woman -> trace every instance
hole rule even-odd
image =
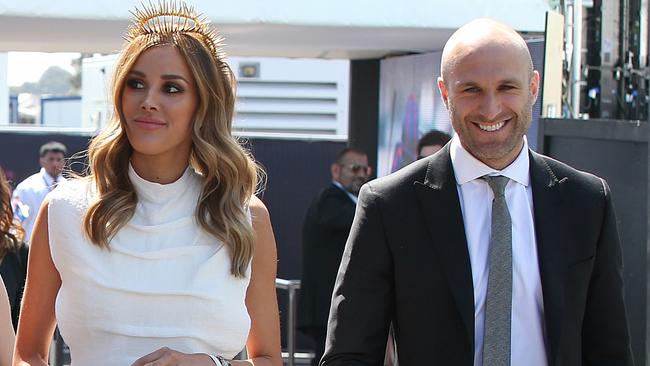
[[[10,306],[4,284],[1,277],[0,280],[0,366],[7,366],[11,365],[14,342],[15,334],[14,336],[14,331],[11,325],[11,315]]]
[[[11,190],[9,185],[1,168],[0,169],[0,275],[4,282],[10,305],[12,322],[15,331],[17,326],[22,296],[26,277],[28,249],[23,243],[24,232],[19,222],[14,219],[13,211],[11,203]]]
[[[15,365],[45,365],[50,340],[56,323],[70,348],[72,365],[256,365],[281,365],[278,312],[274,284],[276,269],[276,250],[268,213],[262,202],[253,196],[257,181],[257,167],[231,134],[234,105],[234,78],[222,55],[219,39],[190,8],[171,4],[135,11],[135,21],[129,30],[126,44],[117,63],[113,83],[115,121],[89,144],[89,179],[66,182],[51,193],[37,218],[32,239],[26,290],[17,339]],[[251,359],[229,362],[245,345]]]

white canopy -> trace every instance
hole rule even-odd
[[[485,16],[501,20],[521,31],[537,33],[543,31],[546,11],[550,9],[547,0],[333,0],[324,1],[302,0],[251,0],[229,1],[189,0],[217,26],[226,38],[227,54],[241,56],[274,56],[328,58],[375,58],[397,53],[439,50],[453,30],[472,19]],[[94,52],[109,53],[117,51],[122,45],[121,36],[128,25],[129,11],[141,1],[125,0],[90,0],[86,1],[68,0],[26,0],[0,3],[0,51]]]

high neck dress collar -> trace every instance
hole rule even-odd
[[[129,170],[128,174],[139,200],[142,200],[154,203],[162,203],[180,196],[187,187],[191,176],[191,169],[189,165],[179,179],[171,183],[163,184],[152,182],[140,177],[134,169],[131,163],[129,163]]]

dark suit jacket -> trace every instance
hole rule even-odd
[[[302,244],[303,271],[299,299],[297,323],[299,328],[307,333],[315,329],[324,336],[328,318],[331,297],[337,273],[353,219],[356,205],[344,191],[332,184],[319,193],[310,206],[303,223]]]
[[[6,288],[10,304],[12,316],[12,322],[15,330],[17,330],[19,316],[21,304],[26,278],[27,269],[28,249],[27,245],[22,245],[18,251],[8,253],[5,257],[0,259],[0,273]]]
[[[366,184],[361,191],[357,212],[343,258],[333,296],[326,352],[321,365],[382,365],[389,323],[394,322],[400,366],[427,365],[472,366],[474,353],[474,307],[472,275],[457,187],[447,145],[439,153],[410,165],[391,175]],[[623,295],[621,248],[609,188],[604,180],[530,151],[530,168],[539,264],[543,295],[547,356],[551,366],[600,365],[633,365]]]

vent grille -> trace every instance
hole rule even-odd
[[[330,137],[347,138],[349,84],[349,62],[341,60],[285,59],[264,58],[260,59],[250,58],[231,58],[229,62],[233,70],[238,70],[238,63],[249,64],[253,61],[259,67],[257,77],[249,78],[239,75],[235,118],[234,125],[235,130],[242,134],[252,133],[299,134],[318,135],[325,138]]]

